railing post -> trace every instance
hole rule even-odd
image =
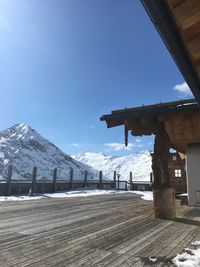
[[[74,173],[72,166],[70,169],[70,189],[74,188],[73,187],[73,183]]]
[[[119,177],[120,179],[120,174],[118,172],[117,176],[118,180],[117,183],[118,181],[118,186],[117,190],[121,189],[120,188],[120,182]]]
[[[130,190],[133,190],[133,183],[132,172],[130,172]]]
[[[35,192],[36,194],[36,184],[37,172],[37,168],[36,165],[33,169],[32,182],[32,187],[31,194],[32,196]]]
[[[125,181],[125,191],[128,191],[127,185],[127,181]]]
[[[84,187],[88,186],[87,185],[87,180],[88,172],[89,171],[85,170],[84,175]]]
[[[114,171],[113,182],[114,180],[114,188],[116,191],[116,171]]]
[[[102,171],[100,171],[99,174],[99,188],[102,189],[103,188],[102,177]]]
[[[11,164],[8,168],[7,184],[7,195],[11,195],[11,190],[12,190],[11,186],[13,185],[11,185],[12,177],[12,172],[13,168]]]
[[[56,187],[57,175],[57,168],[54,168],[53,177],[53,193],[57,192],[56,191]]]
[[[153,173],[151,171],[150,176],[150,183],[153,183]]]

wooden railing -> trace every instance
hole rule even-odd
[[[56,167],[53,171],[53,175],[52,179],[45,180],[41,180],[37,179],[37,175],[38,171],[37,167],[34,167],[32,173],[32,180],[18,180],[12,179],[13,173],[13,169],[10,165],[7,172],[7,177],[0,181],[0,195],[10,195],[29,194],[31,195],[39,193],[53,193],[73,189],[82,188],[97,189],[114,190],[112,189],[119,190],[132,190],[136,189],[134,184],[132,180],[132,173],[130,173],[130,182],[124,180],[120,180],[120,176],[114,171],[113,180],[109,180],[103,179],[103,174],[101,170],[98,174],[98,179],[93,179],[89,178],[88,171],[84,171],[83,179],[76,179],[80,177],[75,177],[74,169],[70,168],[69,176],[68,179],[62,179],[62,180],[58,178],[58,171]]]

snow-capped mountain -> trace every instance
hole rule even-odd
[[[108,156],[101,153],[86,152],[76,156],[73,156],[73,158],[83,163],[87,164],[100,171],[101,169],[103,172],[103,174],[111,179],[113,179],[113,175],[114,171],[117,171],[120,175],[120,180],[129,180],[130,174],[130,172],[132,172],[133,178],[133,180],[142,181],[149,181],[150,179],[150,172],[152,172],[151,167],[151,157],[150,152],[146,151],[140,153],[128,155],[128,156],[119,157],[113,156]]]
[[[33,129],[29,126],[24,124],[17,124],[12,127],[4,131],[0,132],[0,179],[5,179],[7,175],[8,168],[9,164],[13,166],[13,179],[31,179],[33,167],[37,165],[38,171],[37,179],[52,179],[53,175],[53,169],[56,168],[58,169],[58,179],[64,179],[69,178],[70,167],[72,167],[74,171],[75,175],[75,179],[83,179],[83,173],[86,169],[89,174],[96,172],[93,168],[83,163],[78,162],[62,151],[53,144],[39,134]]]

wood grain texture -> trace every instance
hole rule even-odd
[[[80,198],[54,199],[48,199],[20,202],[2,202],[0,206],[0,266],[5,267],[27,266],[32,267],[49,267],[54,266],[58,267],[69,266],[73,267],[82,266],[90,267],[117,266],[153,266],[148,257],[156,256],[158,260],[155,266],[173,266],[171,258],[179,253],[193,241],[200,237],[200,226],[166,220],[156,219],[153,216],[152,202],[140,199],[137,195],[128,193]],[[190,208],[185,207],[179,208],[179,214],[184,220],[184,216],[191,219],[192,215]]]

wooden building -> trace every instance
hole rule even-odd
[[[172,153],[173,152],[169,153],[168,162],[168,170],[169,174],[170,186],[171,187],[175,189],[175,193],[178,194],[183,193],[187,193],[186,171],[185,155],[181,153],[174,152]],[[153,157],[153,153],[151,153],[152,159]]]
[[[200,0],[141,0],[147,12],[178,67],[193,93],[196,99],[192,99],[167,103],[114,111],[109,115],[102,116],[100,119],[106,121],[109,128],[121,125],[124,125],[125,133],[125,143],[127,146],[128,140],[128,133],[130,130],[132,135],[138,136],[155,134],[154,155],[152,161],[152,165],[154,176],[154,200],[155,216],[163,218],[173,218],[176,216],[175,205],[175,191],[170,183],[170,179],[168,167],[169,159],[169,147],[175,148],[179,152],[186,153],[187,179],[189,196],[188,199],[190,205],[200,205],[200,179],[199,175],[200,171],[200,110],[199,106],[200,102]]]
[[[124,126],[125,140],[125,144],[128,145],[128,135],[130,131],[133,136],[151,135],[154,134],[155,138],[154,151],[152,161],[152,166],[154,177],[154,200],[155,216],[163,218],[173,218],[176,216],[175,205],[175,190],[170,181],[169,164],[169,150],[172,148],[179,152],[186,154],[190,151],[192,146],[200,144],[200,110],[199,103],[194,99],[187,100],[184,100],[152,105],[119,110],[112,111],[112,113],[101,117],[101,121],[106,121],[108,128],[122,125]],[[192,181],[199,181],[198,177],[196,177],[200,172],[200,164],[196,164],[193,160],[192,169],[196,169],[195,173],[191,173],[188,181],[191,181],[191,186],[188,182],[189,200],[193,201],[189,204],[197,204],[196,198],[197,192],[200,192],[200,182],[194,183]],[[194,157],[192,153],[190,158]],[[200,201],[199,194],[198,197]]]
[[[141,0],[141,1],[147,12],[151,20],[174,60],[176,64],[190,88],[197,101],[200,103],[200,0],[164,0],[160,1],[150,0]],[[192,132],[197,134],[192,134],[193,138],[187,147],[186,152],[187,156],[186,158],[188,190],[188,200],[190,205],[200,205],[200,191],[198,190],[200,182],[198,173],[199,172],[200,148],[197,138],[193,137],[198,135],[199,127],[199,120],[197,119]],[[175,121],[171,126],[171,127],[175,127]],[[185,124],[191,124],[188,120]]]
[[[186,173],[186,169],[185,158],[184,154],[181,154],[181,157],[179,153],[171,153],[169,154],[168,165],[170,181],[170,186],[175,189],[176,194],[182,193],[186,193],[187,191]]]

